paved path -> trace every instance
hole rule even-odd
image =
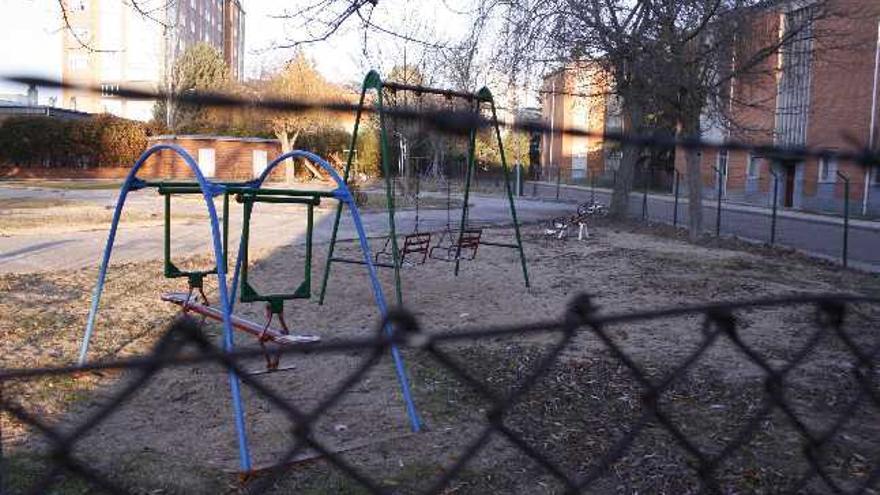
[[[813,214],[778,208],[775,243],[791,248],[815,257],[840,262],[843,249],[843,218],[834,216]],[[769,243],[771,226],[770,208],[734,203],[722,202],[721,219],[721,234],[756,242]],[[848,245],[849,266],[869,271],[880,272],[880,222],[850,219]],[[648,219],[672,225],[675,213],[674,198],[667,194],[649,194],[647,205]],[[560,186],[560,199],[567,201],[585,201],[591,197],[591,188],[582,186]],[[556,183],[527,182],[525,193],[536,197],[556,198]],[[714,233],[716,228],[717,202],[713,200],[703,200],[703,223],[705,231]],[[642,193],[633,193],[630,198],[629,212],[632,217],[642,218],[643,198]],[[681,196],[678,207],[678,226],[687,226],[689,202]],[[595,188],[595,199],[609,205],[611,193],[609,189]]]
[[[0,273],[42,271],[97,266],[106,240],[108,225],[93,230],[54,233],[20,234],[0,238]],[[257,207],[252,222],[252,244],[254,251],[276,248],[285,245],[304,243],[306,220],[300,206],[262,204]],[[139,261],[161,259],[163,251],[163,231],[157,220],[151,225],[121,224],[113,256],[114,261]],[[30,188],[26,189],[0,187],[0,198],[61,198],[109,206],[115,204],[116,190],[88,190],[66,191]],[[210,253],[210,234],[207,221],[184,220],[174,224],[172,232],[174,257],[197,253]],[[510,224],[506,197],[477,196],[472,196],[471,224],[500,225]],[[521,223],[542,221],[568,212],[572,207],[567,204],[519,199],[516,206]],[[330,241],[334,210],[330,201],[316,211],[314,241],[319,242]],[[125,210],[143,209],[157,213],[162,211],[162,199],[152,191],[140,191],[130,195]],[[446,209],[420,211],[420,231],[439,231],[445,227],[447,220]],[[387,214],[383,212],[364,212],[363,217],[368,236],[382,238],[387,231]],[[410,233],[414,227],[415,211],[405,210],[397,213],[398,233]],[[230,246],[237,246],[240,229],[240,210],[235,204],[230,222]],[[349,216],[345,214],[340,233],[341,238],[354,238],[356,234]],[[461,210],[453,209],[451,215],[453,226],[458,223]],[[186,207],[202,209],[199,204],[189,201]]]

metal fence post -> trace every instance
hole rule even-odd
[[[556,200],[559,200],[560,198],[561,175],[561,166],[560,166],[556,168],[557,172],[556,191]]]
[[[647,221],[648,217],[648,173],[649,168],[646,160],[644,167],[643,178],[643,191],[642,214],[643,220]]]
[[[845,269],[848,265],[848,237],[849,217],[849,213],[850,179],[839,171],[837,171],[837,176],[841,178],[844,182],[844,224],[843,235],[842,258],[842,262]]]
[[[673,226],[677,228],[678,214],[679,197],[680,181],[680,173],[676,170],[674,170],[674,201],[673,222]]]
[[[595,185],[596,177],[597,173],[594,171],[591,175],[591,203],[595,203]]]
[[[720,236],[721,216],[722,189],[723,186],[721,170],[717,167],[713,166],[713,168],[716,172],[717,182],[718,182],[717,201],[716,226],[716,237]]]
[[[525,169],[523,164],[519,164],[517,167],[518,176],[517,183],[518,183],[517,190],[517,196],[523,196],[524,194]]]
[[[775,242],[776,228],[778,201],[778,192],[779,174],[771,169],[770,172],[774,178],[773,191],[773,197],[771,219],[770,246],[773,246]]]

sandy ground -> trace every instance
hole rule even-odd
[[[587,292],[603,314],[777,295],[834,292],[880,296],[880,278],[730,241],[688,244],[666,229],[599,223],[588,242],[546,240],[538,226],[526,227],[526,248],[533,288],[525,289],[514,250],[486,247],[454,277],[449,263],[436,261],[404,271],[405,302],[426,332],[447,333],[465,329],[559,318],[574,295]],[[210,493],[238,491],[236,447],[225,372],[215,365],[163,369],[133,398],[80,441],[75,452],[120,483],[144,493]],[[428,431],[410,434],[389,358],[382,358],[313,425],[314,438],[335,448],[355,447],[341,456],[388,490],[412,494],[440,477],[481,431],[490,405],[424,351],[406,350],[415,398]],[[506,424],[569,473],[586,474],[644,411],[639,382],[590,331],[579,332],[547,375],[504,416]],[[0,347],[4,368],[71,363],[81,336],[94,269],[0,275],[0,327],[8,329]],[[660,407],[706,453],[717,453],[761,406],[763,372],[728,343],[719,342],[664,394]],[[161,292],[181,287],[161,277],[158,261],[119,264],[111,273],[91,358],[138,355],[150,349],[175,312],[157,301]],[[595,493],[696,492],[695,460],[653,419],[632,446],[593,486]],[[721,467],[719,477],[727,492],[785,492],[807,468],[794,427],[778,412],[761,422],[750,446]],[[374,333],[378,315],[363,266],[335,266],[324,307],[313,300],[288,304],[285,315],[295,332],[315,333],[330,341]],[[848,370],[851,359],[840,342],[830,339],[787,379],[788,399],[809,427],[821,432],[859,391]],[[496,433],[451,483],[448,493],[557,493],[564,487],[543,468]],[[443,349],[474,376],[498,391],[509,390],[525,378],[560,335],[545,331],[506,339],[481,339],[443,345]],[[107,374],[76,379],[64,377],[6,384],[5,394],[63,428],[71,428],[129,380],[132,374]],[[692,315],[609,327],[609,334],[657,383],[694,351],[703,339],[703,320]],[[297,370],[258,377],[299,409],[313,409],[368,356],[364,350],[330,354],[318,352],[284,359]],[[813,308],[777,308],[737,312],[742,337],[775,366],[784,366],[815,329]],[[830,447],[824,463],[836,478],[863,480],[880,450],[876,409],[858,407],[841,440]],[[289,447],[291,423],[265,398],[245,387],[248,429],[255,465],[271,464]],[[361,487],[324,461],[289,467],[270,489],[278,493],[361,493]],[[40,478],[42,440],[6,418],[3,441],[13,489]],[[301,280],[302,246],[262,249],[253,268],[254,284],[266,291],[293,287]],[[847,324],[854,338],[867,349],[877,345],[877,307],[865,306],[848,316]],[[261,322],[262,309],[254,305],[241,305],[240,314]],[[74,493],[86,488],[71,475],[58,485]],[[491,229],[485,239],[510,240],[511,230]],[[316,245],[315,267],[321,267],[325,245]],[[382,272],[387,295],[392,291],[389,271]],[[262,369],[260,357],[244,365],[247,369]],[[807,492],[829,491],[811,481]],[[249,338],[237,337],[246,348],[257,348]],[[350,256],[358,254],[352,244],[340,248]],[[319,269],[314,269],[313,290],[319,286]],[[205,328],[216,341],[216,324]]]

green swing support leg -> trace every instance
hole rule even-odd
[[[524,280],[526,288],[530,288],[530,282],[528,273],[526,260],[522,244],[521,235],[516,209],[510,182],[510,173],[507,165],[500,128],[498,122],[496,108],[493,98],[489,94],[489,101],[492,113],[492,119],[499,148],[502,168],[507,195],[515,233],[516,245],[519,253]],[[484,90],[488,94],[488,88]]]
[[[380,147],[382,170],[385,177],[386,200],[388,209],[389,236],[391,240],[396,302],[399,307],[403,303],[400,273],[400,264],[399,245],[396,236],[394,198],[392,191],[392,181],[388,160],[387,129],[386,131],[383,103],[383,83],[378,73],[371,70],[364,79],[350,147],[350,151],[356,148],[358,131],[367,90],[374,89],[377,94],[376,111],[379,117]],[[334,260],[333,256],[338,235],[339,224],[343,205],[340,203],[337,208],[327,257],[319,300],[319,304],[323,304],[325,297],[327,284],[329,279],[331,266]],[[354,153],[350,152],[346,164],[343,179],[347,183]]]
[[[400,258],[398,241],[396,235],[395,217],[394,196],[392,188],[392,180],[388,159],[389,155],[387,133],[383,108],[382,82],[379,79],[377,93],[377,103],[379,119],[380,133],[380,145],[381,159],[386,185],[386,199],[388,207],[389,237],[391,239],[396,301],[398,306],[402,306],[403,302],[400,272]],[[378,73],[376,77],[378,80]]]
[[[325,300],[326,290],[339,229],[344,203],[340,201],[337,204],[327,257],[325,263],[319,299],[319,305],[323,305]],[[366,81],[362,88],[351,139],[345,168],[343,172],[343,181],[347,184],[348,182],[354,154],[353,150],[356,149],[358,134],[367,88]]]
[[[468,153],[465,177],[465,182],[461,220],[459,226],[459,234],[455,241],[457,246],[455,259],[454,276],[458,276],[459,272],[461,257],[461,241],[464,230],[467,224],[468,215],[470,186],[475,166],[475,156],[476,136],[477,130],[475,126],[469,131]],[[479,101],[474,101],[474,111],[479,113]]]

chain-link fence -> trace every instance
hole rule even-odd
[[[872,218],[872,211],[856,194],[851,175],[838,173],[824,182],[812,185],[817,196],[825,195],[825,200],[815,198],[793,207],[793,190],[807,187],[790,181],[791,175],[771,168],[765,174],[752,178],[732,178],[715,172],[713,179],[703,178],[702,228],[707,233],[717,236],[726,235],[800,250],[838,261],[847,267],[851,258],[875,270],[880,260],[868,246],[880,236],[880,227],[864,221]],[[686,178],[674,169],[650,167],[639,167],[634,170],[628,208],[629,217],[686,228],[690,214]],[[559,200],[596,201],[608,205],[618,181],[617,171],[573,171],[568,167],[544,167],[540,177],[523,189],[527,195]],[[728,184],[740,180],[739,191],[728,191]],[[852,240],[853,234],[859,237],[854,247]]]
[[[107,469],[77,446],[163,370],[184,367],[205,368],[212,364],[236,370],[248,392],[282,413],[293,442],[274,460],[278,465],[253,476],[244,486],[248,493],[308,491],[293,474],[310,468],[289,462],[310,449],[345,483],[325,492],[382,493],[594,492],[739,493],[874,493],[880,477],[880,455],[877,317],[880,300],[841,296],[803,296],[609,314],[598,310],[586,294],[575,297],[562,319],[442,332],[422,328],[410,312],[400,311],[388,315],[394,337],[377,330],[374,337],[341,340],[283,349],[285,355],[356,353],[361,361],[319,400],[309,406],[249,375],[241,363],[261,355],[256,349],[225,353],[213,345],[193,318],[181,316],[148,355],[72,367],[2,370],[0,408],[4,414],[2,493],[147,492],[127,477],[127,470]],[[427,417],[429,429],[394,442],[393,449],[412,450],[433,469],[404,483],[370,461],[388,455],[387,446],[365,444],[358,456],[345,455],[325,444],[315,425],[347,395],[358,393],[357,384],[380,363],[394,342],[415,361],[416,401],[455,411],[453,418]],[[125,383],[71,422],[54,419],[29,406],[29,397],[8,393],[16,382],[105,372],[124,369],[129,376]],[[25,453],[42,459],[44,470],[28,478],[17,473],[14,461]],[[644,347],[647,336],[659,334],[672,345],[664,348]],[[35,439],[18,443],[8,435],[23,426]],[[197,476],[200,456],[184,467],[185,477]],[[441,433],[445,443],[435,450],[418,451],[418,447],[439,441]],[[462,433],[455,443],[448,439],[457,431]]]

